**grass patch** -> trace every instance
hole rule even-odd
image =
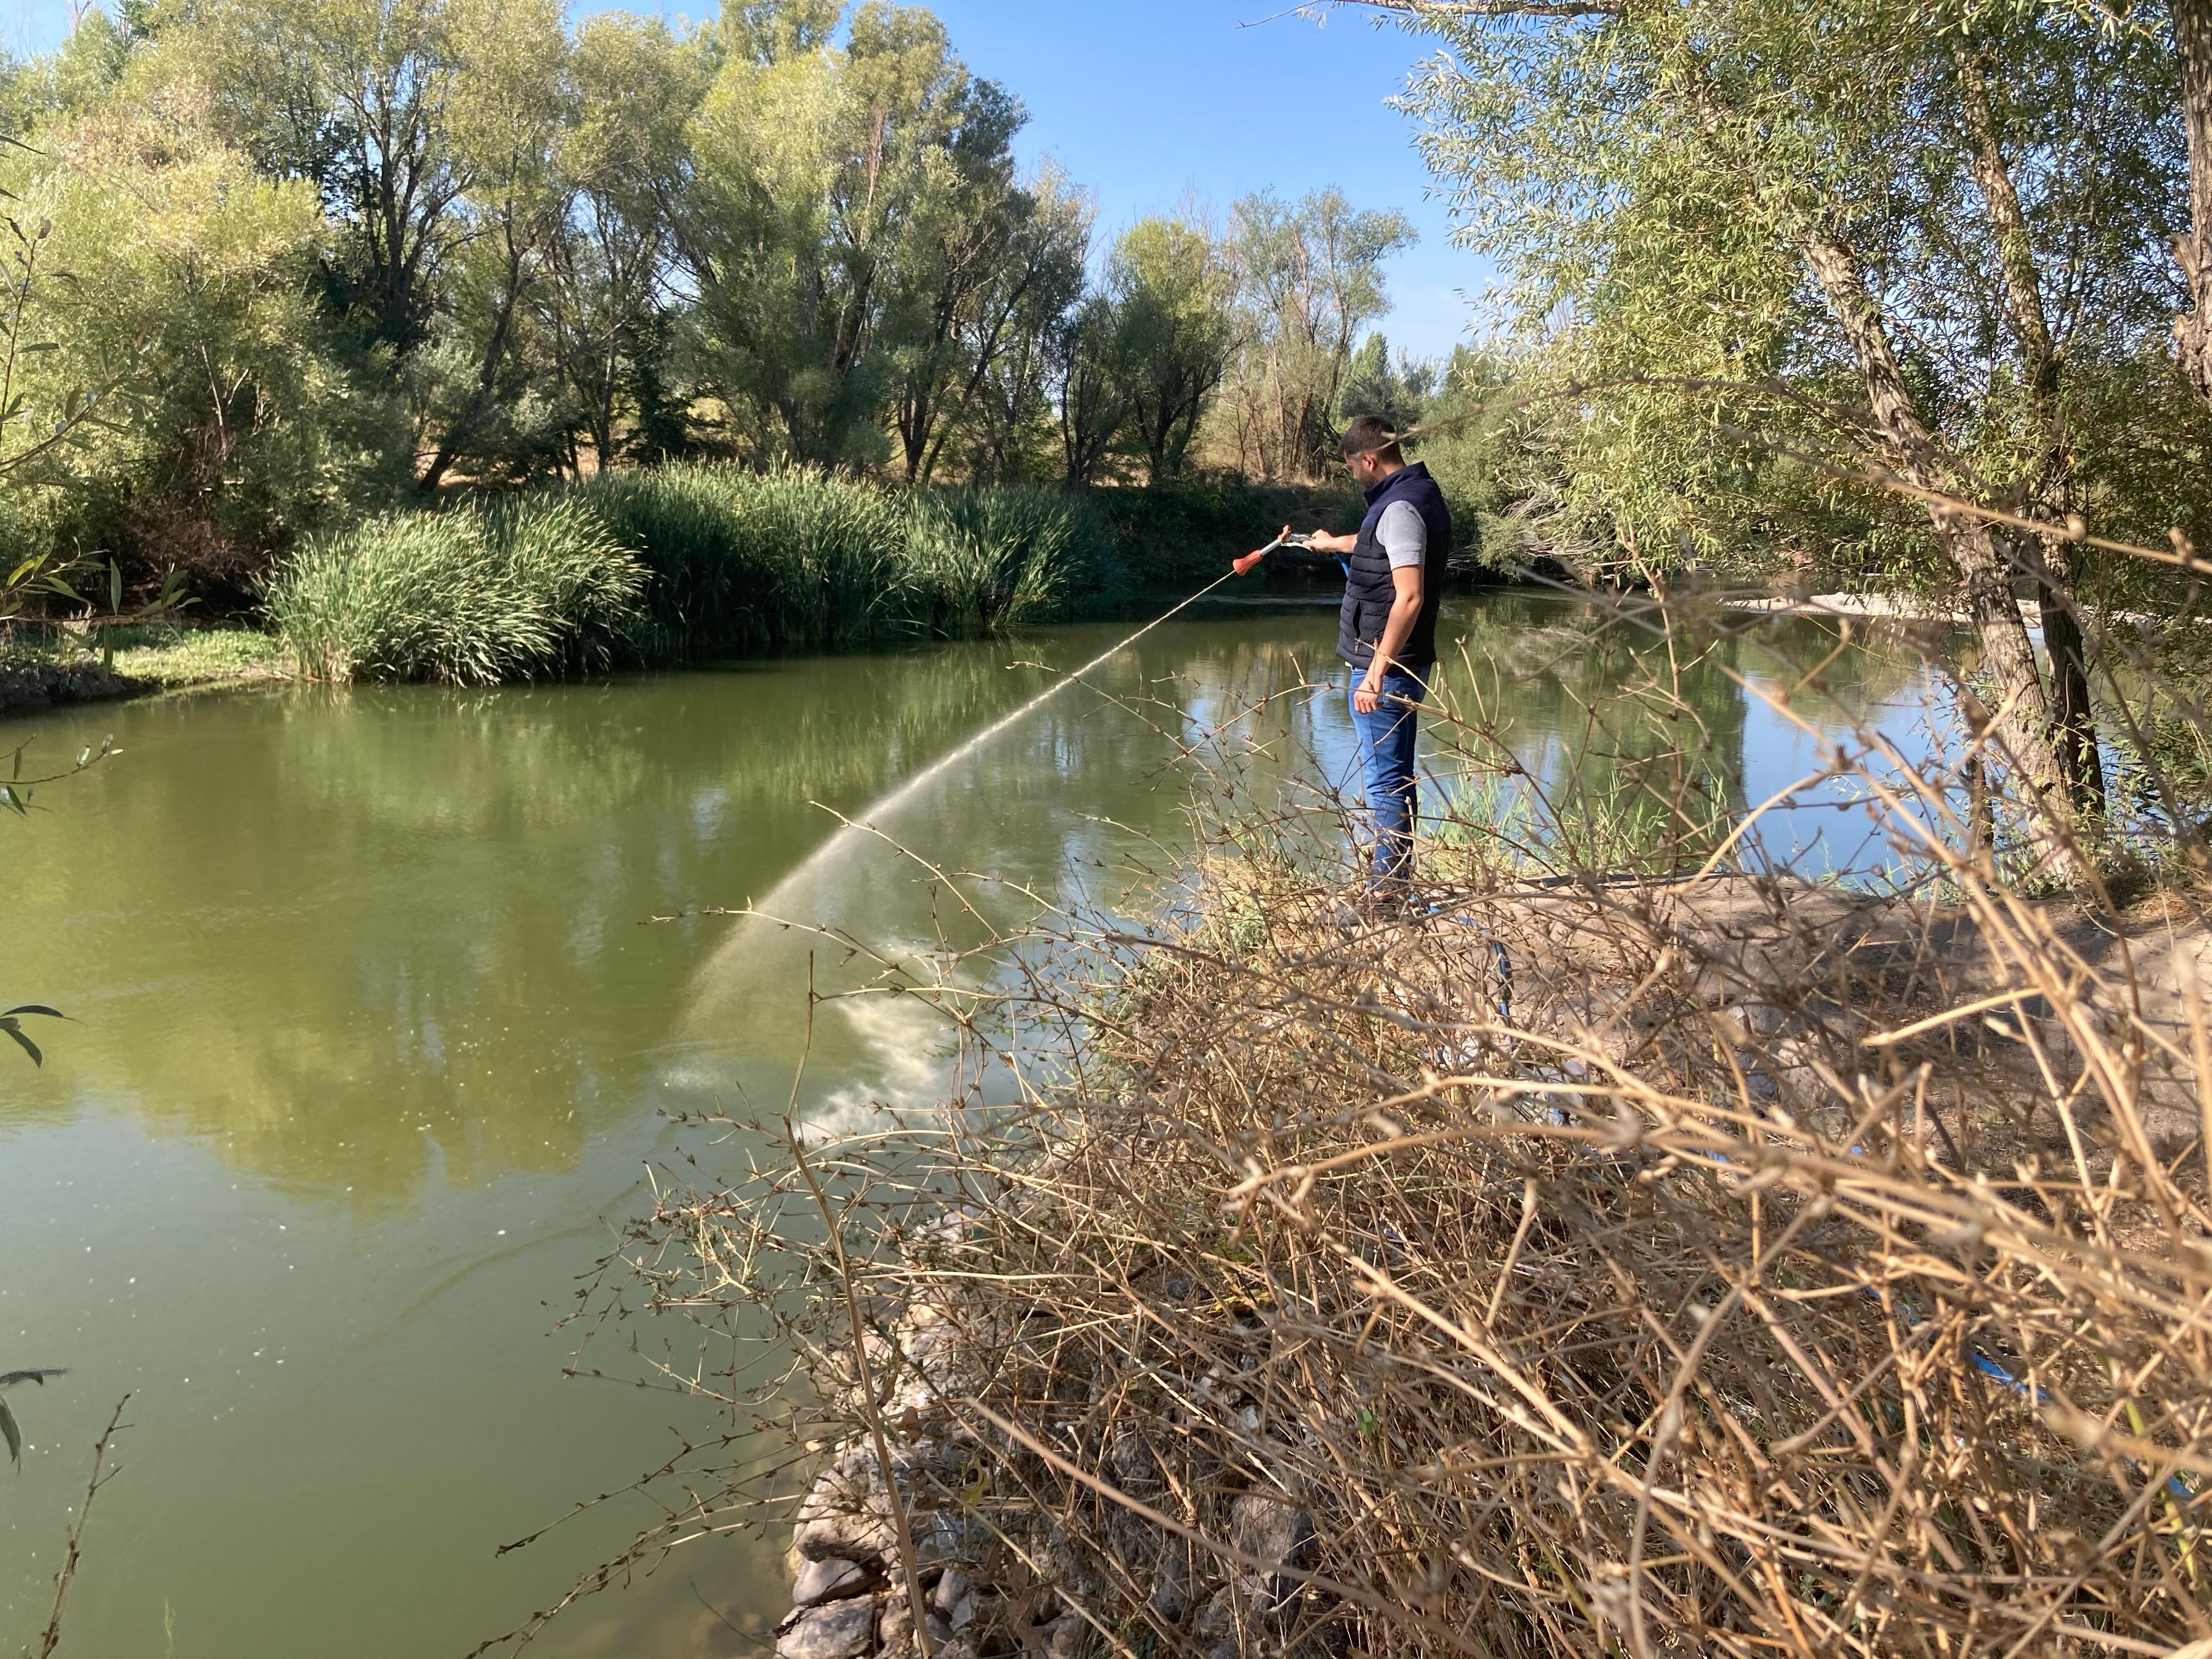
[[[290,669],[289,657],[282,641],[269,633],[242,627],[198,629],[163,625],[116,629],[115,672],[173,689],[241,680],[287,678]]]

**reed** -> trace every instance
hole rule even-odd
[[[939,632],[971,624],[988,629],[1010,628],[1069,609],[1077,593],[1096,594],[1118,577],[1103,530],[1089,510],[1060,491],[1001,486],[935,491],[916,498],[910,512],[906,541],[906,599],[916,623]]]
[[[647,571],[580,502],[537,497],[480,508],[383,515],[335,538],[311,544],[281,569],[264,595],[267,615],[303,678],[320,680],[428,680],[455,684],[488,684],[605,666],[625,651],[640,623]]]
[[[880,488],[817,472],[795,470],[763,475],[727,465],[691,465],[604,475],[573,491],[651,571],[644,649],[653,659],[669,660],[865,639],[903,628],[905,511],[899,499]]]

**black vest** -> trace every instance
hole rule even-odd
[[[1395,659],[1399,666],[1419,670],[1436,661],[1436,628],[1453,537],[1451,517],[1443,495],[1424,464],[1415,463],[1391,475],[1366,492],[1368,508],[1356,545],[1347,562],[1347,583],[1341,611],[1338,655],[1356,668],[1368,667],[1382,635],[1396,594],[1389,562],[1377,534],[1383,512],[1393,501],[1404,501],[1417,510],[1427,531],[1422,608],[1413,631]]]

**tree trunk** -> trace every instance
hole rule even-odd
[[[434,495],[459,455],[461,442],[472,434],[491,398],[498,371],[505,357],[512,322],[528,280],[523,270],[522,252],[514,243],[510,227],[507,276],[494,327],[480,362],[477,383],[463,413],[441,436],[439,447],[416,486],[425,495]]]
[[[2072,599],[2075,583],[2071,545],[2055,539],[2045,542],[2034,556],[2040,613],[2053,690],[2052,729],[2063,775],[2077,811],[2101,816],[2106,805],[2106,786],[2089,688],[2085,641]]]
[[[2191,229],[2172,240],[2172,249],[2189,289],[2193,308],[2174,324],[2180,370],[2202,398],[2212,402],[2212,0],[2172,0],[2172,21],[2181,69],[2183,113],[2188,147]]]
[[[2058,407],[2063,364],[2043,301],[2032,237],[1999,138],[1996,114],[1980,58],[1962,41],[1954,46],[1972,169],[1988,211],[1999,258],[2008,313],[2021,350],[2030,421],[2038,450],[2028,495],[2048,517],[2063,521],[2072,513],[2072,458]],[[2082,635],[2074,605],[2075,568],[2070,544],[2046,538],[2042,545],[2027,549],[2051,666],[2052,732],[2060,773],[2075,811],[2100,815],[2106,807],[2106,787],[2091,700]]]
[[[2084,872],[2070,842],[2071,805],[2051,729],[2050,702],[2012,585],[2012,569],[1987,521],[1930,505],[1932,523],[1960,582],[1997,702],[1996,732],[2012,768],[2029,790],[2027,831],[2042,870],[2063,882],[2079,882]],[[1907,387],[1880,307],[1867,288],[1854,252],[1833,237],[1809,234],[1801,244],[1807,263],[1821,286],[1857,360],[1877,428],[1886,442],[1893,470],[1916,489],[1960,496],[1962,480],[1952,476]]]

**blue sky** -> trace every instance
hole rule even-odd
[[[1007,84],[1031,112],[1021,146],[1025,161],[1049,155],[1097,197],[1102,234],[1138,217],[1196,201],[1223,215],[1237,196],[1267,186],[1289,198],[1334,185],[1358,206],[1398,209],[1415,223],[1420,245],[1394,260],[1389,273],[1395,311],[1383,325],[1395,347],[1440,356],[1464,335],[1474,298],[1492,276],[1488,263],[1449,245],[1450,225],[1413,147],[1413,122],[1386,106],[1431,43],[1344,13],[1322,25],[1280,12],[1291,0],[928,0],[973,70]],[[49,50],[68,29],[67,0],[0,0],[0,30],[15,52]],[[665,9],[703,13],[706,3]]]

